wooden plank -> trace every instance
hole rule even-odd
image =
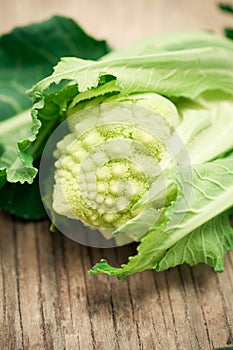
[[[233,252],[228,253],[225,260],[225,273],[217,274],[203,264],[192,268],[185,265],[162,273],[149,271],[131,276],[125,281],[119,281],[115,277],[101,276],[87,276],[87,270],[102,257],[108,258],[112,264],[117,265],[127,260],[128,256],[134,254],[135,246],[101,250],[82,246],[59,234],[50,234],[48,222],[28,223],[14,219],[9,215],[0,213],[0,348],[4,350],[42,349],[69,350],[83,349],[158,350],[168,349],[173,350],[207,350],[222,346],[233,344]],[[141,38],[164,31],[183,29],[211,29],[220,33],[223,26],[230,23],[231,19],[218,11],[214,0],[197,1],[131,0],[117,0],[86,1],[70,0],[68,2],[40,0],[36,1],[22,0],[18,2],[11,0],[3,0],[1,4],[0,23],[0,33],[8,30],[15,26],[42,19],[54,13],[60,13],[73,17],[91,33],[100,38],[105,37],[116,47],[121,47]]]
[[[177,0],[173,1],[155,0],[103,0],[99,1],[87,0],[83,1],[79,0],[69,0],[66,4],[64,1],[48,0],[21,0],[17,2],[14,0],[1,0],[0,27],[1,33],[9,30],[17,25],[24,25],[34,21],[40,21],[54,14],[62,14],[74,18],[91,34],[99,38],[105,38],[115,47],[122,47],[137,40],[165,31],[209,29],[214,30],[220,33],[223,27],[231,22],[231,18],[221,13],[217,8],[217,2],[214,0],[199,0],[193,1]]]
[[[232,343],[233,323],[233,307],[232,303],[233,287],[232,278],[233,264],[232,266],[233,254],[229,253],[226,258],[225,273],[217,274],[203,264],[193,268],[184,266],[161,273],[149,271],[131,276],[125,281],[118,281],[115,277],[101,276],[91,277],[87,275],[87,271],[102,255],[110,259],[113,264],[117,264],[133,253],[133,247],[125,247],[103,250],[84,247],[58,234],[48,233],[48,222],[35,223],[13,222],[9,215],[0,215],[0,250],[1,254],[0,287],[0,310],[1,330],[0,337],[1,349],[148,349],[164,349],[165,345],[168,349],[201,349],[206,350]]]
[[[22,322],[20,314],[21,304],[20,306],[18,276],[18,269],[15,245],[16,233],[14,229],[13,220],[8,216],[3,216],[1,213],[0,220],[0,295],[0,342],[2,349],[12,349],[16,348],[18,349],[22,348],[23,339],[22,338]]]

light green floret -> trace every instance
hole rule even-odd
[[[58,143],[57,148],[54,154],[59,157],[55,164],[56,168],[53,207],[56,213],[72,218],[79,219],[91,226],[106,228],[116,228],[139,214],[139,210],[132,210],[132,208],[141,197],[146,194],[149,189],[151,179],[146,175],[144,170],[141,166],[137,164],[137,154],[133,155],[131,159],[127,159],[126,149],[122,149],[122,145],[117,141],[122,141],[133,142],[142,146],[145,150],[145,154],[139,155],[145,161],[147,157],[148,152],[155,160],[160,161],[167,148],[164,145],[148,132],[134,125],[111,124],[105,125],[103,125],[87,131],[78,138],[75,133],[71,133]],[[114,157],[114,152],[119,155],[119,151],[123,155]],[[111,144],[110,142],[116,140],[117,144]]]
[[[112,101],[117,102],[121,102],[132,103],[150,110],[161,116],[164,119],[175,129],[180,123],[181,119],[178,113],[175,105],[168,99],[158,94],[154,93],[142,93],[140,94],[134,94],[127,97],[118,97],[113,96],[105,100],[105,102],[110,102]]]
[[[55,183],[53,199],[53,209],[59,214],[72,218],[81,220],[88,225],[99,228],[117,228],[136,216],[143,210],[141,207],[135,210],[135,205],[142,197],[146,198],[159,169],[158,165],[167,151],[166,145],[173,128],[181,122],[175,105],[164,97],[151,93],[137,94],[126,97],[115,96],[110,98],[103,99],[102,103],[90,108],[91,100],[83,104],[84,109],[80,110],[72,106],[72,113],[67,120],[71,131],[58,145],[54,155],[59,159],[56,163]]]

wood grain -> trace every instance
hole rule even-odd
[[[0,337],[1,349],[149,349],[201,349],[205,350],[233,343],[233,305],[232,301],[233,289],[233,253],[226,254],[225,273],[217,274],[203,264],[193,268],[184,266],[161,273],[149,271],[131,276],[125,281],[118,281],[115,277],[101,276],[89,277],[86,271],[103,255],[116,265],[126,260],[127,255],[134,253],[134,246],[103,250],[81,246],[59,234],[48,233],[48,221],[33,223],[27,223],[12,219],[9,215],[3,213],[0,217],[0,254],[1,258],[0,283],[1,302],[0,315]]]
[[[87,270],[102,257],[108,258],[113,264],[118,265],[127,260],[127,256],[134,254],[135,246],[101,250],[82,246],[57,233],[53,234],[49,232],[49,224],[47,220],[35,223],[21,221],[1,212],[0,219],[0,349],[5,350],[37,349],[74,350],[82,349],[110,350],[114,349],[127,350],[136,349],[177,350],[207,350],[222,346],[233,344],[233,252],[227,254],[225,260],[225,273],[217,274],[203,264],[192,268],[185,265],[162,273],[149,271],[131,276],[125,281],[118,281],[115,277],[101,276],[87,276]],[[221,14],[216,8],[215,1],[209,0],[186,1],[182,0],[130,0],[126,1],[100,0],[35,1],[23,0],[19,1],[3,0],[1,4],[0,21],[0,32],[9,30],[14,26],[44,19],[55,13],[69,15],[76,19],[91,33],[100,38],[107,38],[116,48],[158,32],[179,29],[211,29],[220,33],[224,24],[230,24],[231,20],[229,16]]]
[[[12,0],[1,0],[0,23],[0,32],[4,32],[9,30],[18,25],[24,25],[34,21],[39,21],[49,17],[55,14],[60,14],[72,17],[78,21],[89,33],[94,35],[99,38],[105,38],[115,47],[122,47],[137,40],[162,32],[167,31],[191,29],[209,29],[221,33],[223,26],[228,25],[232,21],[230,16],[222,14],[217,7],[218,0],[116,0],[52,0],[22,0],[18,1]],[[228,0],[227,2],[232,2],[232,0]]]

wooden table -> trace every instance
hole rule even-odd
[[[226,255],[225,262],[225,273],[217,274],[203,264],[193,268],[183,266],[161,273],[149,271],[131,276],[125,281],[119,281],[114,277],[110,278],[104,275],[91,277],[87,275],[87,270],[102,257],[106,257],[114,264],[126,261],[128,255],[133,254],[135,247],[130,246],[116,249],[101,250],[82,246],[59,234],[50,234],[47,220],[36,223],[19,221],[7,214],[0,214],[0,350],[15,349],[48,349],[63,350],[89,349],[106,350],[119,349],[123,350],[154,349],[208,350],[215,347],[233,344],[233,252]],[[68,0],[64,1],[50,0],[19,0],[1,0],[0,25],[0,32],[9,30],[14,26],[44,19],[55,13],[63,14],[74,17],[90,33],[100,38],[105,37],[114,47],[121,47],[135,40],[164,31],[182,29],[211,29],[221,33],[223,25],[231,23],[231,18],[218,11],[214,0],[153,0]]]

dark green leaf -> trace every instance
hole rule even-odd
[[[230,38],[228,39],[233,39],[233,28],[226,28],[224,29],[226,37]]]
[[[2,188],[0,195],[0,207],[16,215],[25,217],[36,218],[41,216],[41,203],[38,189],[33,195],[33,189],[28,185],[23,186],[29,190],[23,192],[24,202],[30,202],[32,198],[37,198],[33,210],[24,204],[19,205],[15,202],[21,189],[18,184],[4,186],[7,181],[13,183],[32,183],[37,173],[37,169],[33,165],[34,160],[30,153],[31,143],[35,138],[41,123],[36,120],[32,121],[30,114],[31,101],[25,92],[37,82],[52,72],[52,68],[62,56],[73,56],[85,59],[98,59],[110,50],[104,41],[98,41],[89,36],[71,19],[63,17],[56,16],[46,21],[14,29],[11,33],[0,36],[0,189]],[[32,150],[34,158],[41,154],[43,146],[38,139],[37,148]],[[51,131],[56,127],[57,123],[51,122],[46,131],[45,141]],[[9,198],[5,197],[8,192]]]
[[[222,4],[219,4],[220,9],[226,12],[232,13],[233,15],[233,6],[229,4],[224,3],[220,3]]]

